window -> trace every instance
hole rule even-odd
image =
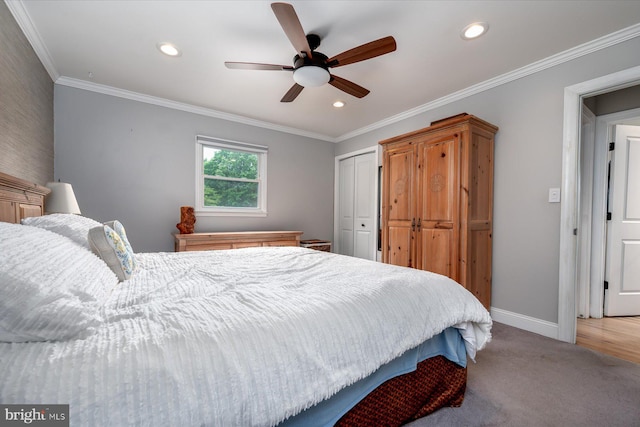
[[[197,212],[201,214],[251,216],[266,216],[266,179],[267,147],[248,144],[206,137],[197,136],[196,159],[197,163],[196,168],[197,179],[196,192]]]

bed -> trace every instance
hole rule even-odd
[[[491,317],[478,300],[458,284],[443,276],[299,247],[252,248],[217,251],[170,253],[133,253],[122,224],[113,221],[109,227],[85,217],[61,214],[40,216],[43,187],[0,174],[0,371],[4,373],[0,388],[0,404],[68,404],[70,425],[303,426],[326,426],[400,425],[427,415],[444,406],[460,406],[466,386],[466,363],[490,341]],[[109,259],[93,242],[96,229],[113,234],[127,255]]]

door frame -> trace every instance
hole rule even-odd
[[[580,235],[577,231],[580,216],[579,199],[580,167],[579,169],[581,113],[582,97],[598,95],[638,84],[640,80],[640,65],[631,68],[570,86],[565,87],[564,94],[562,169],[562,186],[563,202],[561,206],[559,282],[558,315],[558,339],[570,343],[575,343],[576,338],[578,275],[578,267],[580,263],[578,256],[578,242]]]
[[[347,158],[365,154],[375,153],[376,163],[379,168],[380,164],[379,145],[374,146],[365,148],[336,156],[334,162],[334,222],[333,252],[340,253],[339,229],[340,201],[340,190],[339,186],[340,182],[340,161]],[[374,202],[374,212],[379,209],[378,203],[379,185],[379,178],[376,173],[374,188],[375,193]],[[379,226],[378,215],[375,215],[373,227],[374,233],[378,235]],[[373,253],[376,254],[376,259],[379,258],[377,247],[377,237],[373,241]]]
[[[577,316],[589,318],[591,297],[590,291],[591,275],[591,263],[584,261],[590,259],[592,240],[593,206],[594,175],[596,121],[596,115],[583,103],[581,114],[580,157],[580,192],[579,196],[580,210],[578,229],[582,231],[578,244],[577,295]]]

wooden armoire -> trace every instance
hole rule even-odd
[[[383,262],[436,272],[454,279],[475,295],[488,310],[491,303],[492,220],[494,137],[499,128],[472,115],[462,114],[433,123],[429,127],[382,141],[383,153],[382,184],[382,250]]]

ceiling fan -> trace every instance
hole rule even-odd
[[[297,15],[292,5],[287,3],[272,3],[271,7],[282,28],[297,52],[293,60],[293,66],[244,62],[225,62],[226,67],[232,69],[265,70],[292,71],[295,83],[283,97],[280,102],[291,102],[300,94],[304,87],[322,86],[327,83],[353,96],[361,98],[367,95],[370,91],[348,80],[331,74],[329,69],[366,60],[395,51],[396,47],[395,39],[389,36],[367,43],[341,53],[330,58],[315,50],[319,47],[321,39],[317,34],[305,34]]]

